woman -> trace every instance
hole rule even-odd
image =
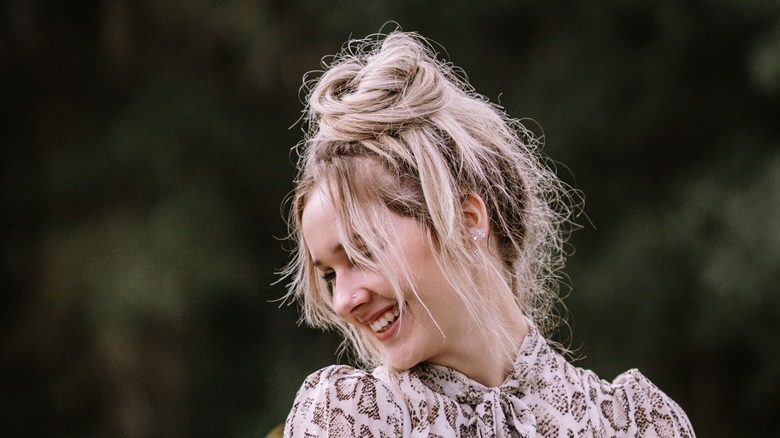
[[[563,241],[570,215],[571,193],[544,164],[531,133],[471,89],[416,34],[393,32],[380,40],[351,41],[312,85],[308,101],[309,134],[301,144],[300,174],[292,202],[290,227],[298,248],[285,272],[291,279],[288,298],[300,301],[304,318],[311,326],[338,329],[357,362],[371,372],[347,366],[330,366],[309,376],[300,388],[285,426],[284,436],[468,437],[593,436],[694,436],[691,425],[682,409],[634,369],[607,383],[588,371],[571,366],[544,338],[557,324],[550,311],[557,297],[557,273],[564,263]]]

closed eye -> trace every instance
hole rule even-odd
[[[332,293],[333,291],[333,283],[336,278],[336,272],[331,270],[326,272],[321,275],[321,277],[326,283],[329,292]]]
[[[367,246],[361,243],[356,249],[358,250],[359,254],[354,258],[349,256],[349,261],[350,265],[355,266],[366,267],[364,262],[375,262],[376,260],[373,253],[369,250]]]
[[[329,283],[330,283],[335,279],[336,275],[335,271],[328,271],[324,273],[321,276],[323,280]]]

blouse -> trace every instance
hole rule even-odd
[[[454,369],[423,363],[403,372],[380,366],[372,373],[342,365],[326,367],[310,375],[299,390],[284,427],[284,437],[499,437],[611,437],[622,436],[695,437],[694,431],[684,411],[636,369],[625,372],[610,383],[601,379],[591,371],[573,366],[551,347],[535,327],[530,326],[510,373],[504,383],[497,387],[486,387]]]

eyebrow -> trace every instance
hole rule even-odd
[[[342,244],[338,243],[340,244],[335,245],[331,250],[331,255],[336,255],[344,252],[344,248]],[[319,260],[314,260],[313,262],[313,266],[318,268],[322,266],[323,263]]]

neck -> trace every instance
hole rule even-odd
[[[483,355],[476,356],[477,360],[472,362],[473,370],[463,373],[472,379],[488,387],[493,387],[501,385],[506,379],[513,368],[514,362],[514,356],[507,358],[498,357],[494,352],[488,351],[484,351]],[[522,317],[513,331],[517,334],[514,353],[516,354],[520,346],[528,331],[526,320]],[[488,361],[480,360],[482,358],[492,358]],[[486,343],[481,344],[486,347]]]
[[[495,387],[501,385],[506,379],[513,367],[512,358],[505,358],[490,349],[488,344],[481,337],[472,331],[474,335],[460,354],[454,356],[445,361],[431,361],[434,363],[452,368],[460,372],[469,378],[487,387]],[[513,324],[512,333],[516,333],[515,345],[519,348],[528,331],[528,326],[524,317],[518,317]]]

